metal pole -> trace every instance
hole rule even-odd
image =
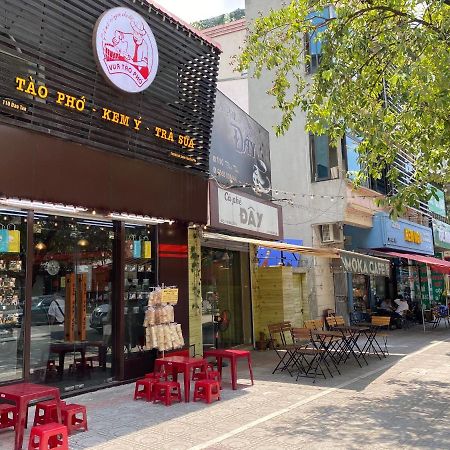
[[[422,294],[421,283],[420,268],[419,264],[414,265],[416,266],[418,273],[419,285],[419,289],[421,304],[422,317],[423,327],[423,331],[426,332],[425,321],[424,313],[423,298]]]

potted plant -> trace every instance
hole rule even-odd
[[[259,334],[259,340],[255,342],[256,348],[259,351],[263,351],[267,349],[267,340],[264,332],[262,330]]]

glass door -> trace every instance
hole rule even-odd
[[[112,255],[114,235],[112,222],[43,215],[36,215],[34,226],[34,257],[32,293],[31,366],[32,377],[35,381],[46,382],[59,386],[66,391],[76,390],[112,381],[112,327],[111,323],[112,309]]]
[[[202,248],[202,296],[203,300],[202,311],[202,320],[203,342],[205,347],[229,347],[244,344],[243,321],[243,307],[240,252],[235,251],[207,248]]]

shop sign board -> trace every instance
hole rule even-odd
[[[390,261],[385,259],[373,257],[365,255],[349,252],[341,251],[341,259],[345,272],[368,275],[377,276],[390,277]]]
[[[405,252],[429,255],[434,255],[433,234],[431,228],[402,219],[392,220],[387,213],[376,213],[373,219],[373,226],[370,230],[365,230],[349,227],[346,230],[346,235],[351,236],[352,244],[352,248],[359,249],[385,249],[400,250]]]
[[[158,50],[154,35],[146,21],[140,14],[128,8],[122,7],[117,7],[105,11],[99,18],[94,28],[93,39],[93,49],[96,62],[101,72],[107,81],[122,92],[129,93],[137,93],[146,90],[154,80],[158,69]]]
[[[432,224],[433,222],[433,228],[434,242],[436,247],[447,249],[450,249],[450,225],[436,219],[433,219]]]
[[[210,173],[219,183],[225,186],[247,186],[240,188],[244,191],[262,198],[270,198],[271,187],[271,170],[269,136],[269,132],[260,125],[221,92],[217,91],[211,143],[210,160]]]
[[[442,190],[435,188],[434,187],[435,196],[436,194],[437,198],[433,195],[428,201],[428,207],[430,211],[441,216],[446,217],[446,213],[445,194]]]
[[[3,68],[0,72],[0,122],[53,136],[122,156],[166,165],[194,173],[209,173],[209,155],[215,100],[211,92],[215,92],[220,51],[218,47],[173,20],[162,10],[145,2],[126,2],[126,7],[113,8],[104,2],[97,8],[75,8],[73,14],[67,12],[66,2],[51,0],[40,2],[33,0],[22,0],[18,9],[13,1],[5,4],[2,13],[9,32],[0,41]],[[41,20],[52,10],[52,20]],[[64,29],[70,34],[70,39],[64,40]],[[23,24],[27,24],[27,33],[23,32]],[[54,45],[63,39],[65,45]]]
[[[281,207],[260,200],[241,193],[219,188],[211,180],[210,185],[210,225],[217,228],[244,233],[252,236],[273,239],[280,239],[282,235]]]

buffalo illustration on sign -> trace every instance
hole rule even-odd
[[[118,7],[106,11],[99,18],[94,29],[93,42],[94,54],[98,65],[106,79],[121,91],[129,93],[136,93],[141,92],[148,88],[155,78],[158,67],[158,52],[155,38],[149,26],[143,17],[129,8]]]

